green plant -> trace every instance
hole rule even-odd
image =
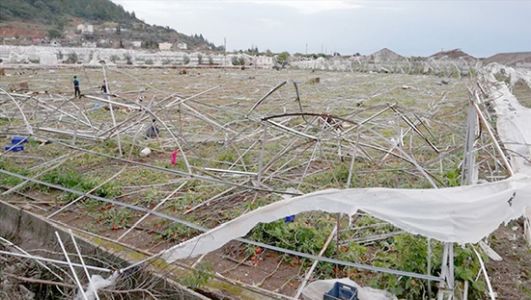
[[[97,213],[100,208],[104,205],[104,203],[100,201],[91,199],[86,199],[88,200],[83,201],[83,205],[87,210],[90,213]]]
[[[478,259],[473,251],[470,247],[465,247],[455,246],[454,249],[455,278],[459,281],[467,281],[470,283],[471,289],[469,289],[469,297],[472,299],[481,299],[485,298],[486,286],[484,280],[475,280],[477,274],[478,274],[481,267]],[[482,254],[482,258],[485,262],[489,258],[483,255]]]
[[[414,236],[410,234],[402,234],[394,238],[394,243],[389,244],[389,249],[386,251],[381,251],[376,254],[376,259],[373,265],[424,274],[427,269],[427,242],[425,238]],[[395,276],[381,273],[372,280],[371,285],[381,288],[385,288],[400,298],[409,299],[425,299],[427,291],[427,282],[412,278]],[[484,284],[475,281],[475,277],[479,270],[480,266],[472,250],[455,246],[454,251],[455,277],[456,281],[469,281],[471,288],[468,295],[475,295],[474,299],[481,299],[485,290]],[[441,268],[440,260],[442,256],[442,243],[433,241],[432,240],[431,273],[436,274],[440,272]],[[434,284],[432,291],[436,288]]]
[[[145,59],[145,64],[148,65],[153,65],[154,63],[155,62],[151,59],[147,59],[146,61]]]
[[[245,65],[245,61],[243,57],[232,56],[231,61],[232,65],[236,66],[241,65],[241,66]]]
[[[149,189],[145,195],[146,196],[140,197],[139,202],[143,205],[147,207],[151,207],[155,202],[163,198],[164,198],[162,193],[159,190],[155,189]]]
[[[131,218],[131,212],[129,209],[123,208],[119,209],[114,207],[105,211],[104,212],[102,217],[101,215],[101,219],[103,219],[104,223],[110,225],[114,231],[115,230],[125,227],[129,222]]]
[[[56,169],[43,175],[42,180],[52,184],[59,185],[63,187],[81,192],[87,192],[94,189],[95,187],[99,185],[99,181],[93,178],[84,176],[79,173],[72,170],[64,169]],[[120,187],[111,183],[107,183],[93,191],[92,194],[100,197],[109,198],[119,195],[121,191]],[[70,193],[67,192],[63,194],[62,200],[66,201],[70,201],[78,197],[78,194]]]
[[[186,65],[190,63],[190,59],[188,55],[184,55],[183,58],[183,64]]]
[[[320,224],[323,226],[313,225],[314,226],[300,222],[290,223],[286,224],[283,219],[275,222],[263,224],[260,224],[253,229],[250,234],[253,239],[280,247],[307,253],[316,254],[320,251],[330,230],[330,226],[325,226],[325,224]]]
[[[132,65],[133,64],[132,57],[130,54],[124,54],[123,56],[126,61],[127,66],[128,65]]]
[[[167,240],[171,242],[178,242],[192,237],[200,233],[196,230],[184,225],[178,223],[174,223],[169,226],[160,234],[160,238]]]
[[[4,160],[0,160],[0,169],[15,173],[22,175],[27,175],[27,173],[24,169],[17,166],[10,162]],[[17,177],[12,176],[3,174],[0,174],[0,185],[4,186],[11,187],[15,186],[23,181],[23,180]]]
[[[217,156],[216,160],[219,162],[218,165],[221,166],[225,165],[227,163],[233,163],[237,158],[237,156],[235,152],[231,149],[227,149],[225,150],[220,152]]]
[[[207,263],[201,263],[186,276],[181,279],[181,282],[188,287],[195,289],[199,288],[203,286],[213,277],[212,272],[212,266]]]
[[[278,54],[276,58],[278,63],[282,65],[288,62],[288,61],[290,54],[287,52],[285,51],[279,54]]]
[[[51,28],[53,29],[48,30],[48,37],[51,39],[61,38],[62,36],[62,32],[56,28]]]
[[[65,62],[69,64],[76,64],[78,61],[78,57],[77,53],[73,52],[72,52],[67,55],[67,60]]]
[[[448,187],[455,187],[460,185],[460,169],[456,167],[457,168],[453,168],[447,171],[444,175],[445,182]]]
[[[394,238],[394,243],[390,244],[390,248],[387,252],[381,251],[377,253],[375,264],[377,266],[397,269],[424,274],[427,268],[427,243],[425,239],[408,234],[403,234]],[[398,277],[394,275],[386,274],[382,273],[375,277],[371,283],[372,285],[384,288],[399,297],[407,299],[423,299],[427,292],[426,283],[413,278],[405,277]],[[433,255],[431,259],[432,267],[432,273],[437,272],[436,270],[440,270],[440,263],[439,259],[442,254],[442,246],[439,244],[435,244],[432,250]]]

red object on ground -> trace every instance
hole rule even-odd
[[[171,153],[171,157],[170,161],[172,165],[176,165],[177,159],[177,157],[179,150],[177,149],[175,150]]]

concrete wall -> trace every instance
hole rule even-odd
[[[54,224],[39,216],[2,201],[0,201],[0,236],[5,237],[26,250],[37,249],[46,249],[59,252],[55,235],[55,230],[59,233],[69,253],[76,253],[68,233],[61,227]],[[125,250],[121,253],[116,251],[110,252],[82,237],[76,235],[76,241],[80,248],[81,253],[86,256],[97,257],[105,261],[110,261],[119,267],[125,267],[131,263],[125,256]],[[191,299],[192,300],[208,300],[208,298],[182,286],[172,281],[167,280],[157,275],[152,274],[156,279],[160,279],[160,284],[166,286],[170,285],[173,290],[178,291],[180,296],[177,300]],[[103,273],[102,276],[106,277],[110,274]],[[57,259],[63,260],[59,256]]]

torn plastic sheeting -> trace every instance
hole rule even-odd
[[[85,293],[86,299],[91,300],[95,300],[98,290],[106,288],[113,285],[116,281],[119,275],[118,271],[114,273],[106,279],[99,275],[92,275],[89,284]],[[79,291],[74,300],[84,300],[83,294]]]
[[[342,278],[340,279],[319,280],[311,283],[306,287],[304,289],[302,294],[304,300],[322,300],[324,294],[332,288],[336,282],[340,282],[357,288],[358,292],[357,300],[397,300],[397,297],[385,291],[372,288],[368,287],[363,287],[348,278]]]
[[[193,257],[214,251],[234,239],[244,236],[259,223],[268,223],[292,215],[310,211],[322,211],[330,213],[343,213],[352,216],[357,210],[362,210],[397,227],[409,232],[445,242],[468,243],[475,243],[498,228],[500,224],[522,216],[526,207],[531,207],[531,177],[522,174],[518,174],[506,180],[478,185],[436,189],[407,189],[371,188],[336,190],[326,190],[284,200],[268,205],[243,215],[169,249],[161,255],[168,262]]]
[[[511,165],[514,171],[531,175],[531,166],[528,161],[531,157],[530,144],[531,146],[531,124],[529,121],[531,118],[531,110],[521,105],[516,97],[510,91],[506,85],[491,84],[489,93],[496,96],[493,102],[497,117],[496,126],[499,137],[505,148],[509,150],[508,154],[511,158]],[[507,67],[502,67],[517,80],[524,80],[531,84],[531,76],[527,77],[522,73],[514,71],[514,69]],[[502,68],[498,65],[488,65],[491,69],[489,76],[491,82],[496,82],[493,73],[500,71],[494,67]]]
[[[504,69],[510,76],[512,85],[519,80],[523,80],[531,87],[531,72],[527,72],[496,64],[489,64],[486,76],[487,81],[491,83],[488,92],[493,99],[494,107],[497,117],[496,123],[498,134],[511,159],[511,166],[514,171],[526,174],[531,176],[531,166],[530,162],[531,156],[531,125],[529,121],[531,118],[531,109],[523,106],[519,103],[517,98],[512,94],[507,85],[498,83],[494,75]],[[524,224],[524,234],[529,245],[531,246],[531,207],[528,207]]]

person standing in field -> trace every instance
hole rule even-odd
[[[153,138],[151,139],[157,138],[159,137],[159,133],[160,133],[159,129],[156,124],[156,119],[152,119],[151,125],[150,125],[146,131],[146,138]]]
[[[75,97],[81,98],[80,87],[80,83],[77,77],[78,76],[74,76],[73,78],[73,82],[75,94]]]
[[[104,79],[102,86],[101,85],[101,90],[103,94],[107,94],[108,92],[107,87],[107,83]]]

